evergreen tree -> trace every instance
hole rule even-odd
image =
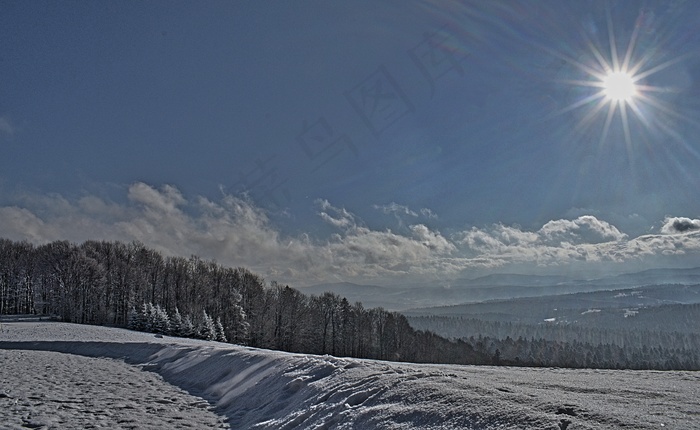
[[[208,315],[206,311],[203,311],[203,315],[198,328],[198,334],[200,339],[207,340],[216,340],[216,328],[213,319]]]
[[[181,331],[181,337],[194,338],[196,333],[195,327],[190,315],[186,315],[182,320]]]
[[[142,309],[143,319],[144,323],[143,327],[143,331],[150,332],[154,332],[155,317],[155,313],[156,313],[154,305],[150,302],[148,303],[144,303]]]
[[[171,318],[170,323],[170,334],[173,336],[184,337],[183,332],[183,319],[180,313],[178,308],[176,307],[174,313]]]
[[[143,331],[143,319],[141,313],[132,307],[129,312],[128,317],[128,321],[127,328],[131,330],[139,331]]]
[[[226,337],[224,328],[222,323],[220,317],[216,317],[215,328],[215,339],[220,342],[227,342],[227,338]]]
[[[136,311],[135,323],[134,325],[136,330],[141,331],[149,331],[149,315],[150,313],[148,305],[144,302],[138,311]]]
[[[153,312],[153,325],[152,330],[154,333],[165,334],[170,334],[170,319],[166,311],[159,305],[155,305]]]
[[[241,305],[235,302],[231,307],[230,320],[231,342],[240,345],[247,345],[250,332],[250,326],[245,311]]]

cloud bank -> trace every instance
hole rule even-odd
[[[326,200],[315,201],[319,221],[328,224],[335,232],[324,239],[304,234],[293,236],[283,234],[271,221],[266,212],[245,196],[223,195],[217,202],[200,196],[188,198],[173,186],[156,187],[143,183],[135,183],[128,187],[125,203],[117,203],[92,195],[73,200],[57,195],[24,195],[20,204],[0,207],[0,236],[15,240],[26,240],[37,244],[57,240],[80,242],[87,240],[107,240],[138,241],[167,254],[188,257],[194,254],[231,266],[245,266],[270,279],[298,286],[322,282],[345,281],[380,284],[427,282],[479,275],[491,271],[529,270],[542,272],[605,267],[624,271],[627,266],[680,265],[700,261],[700,219],[667,216],[656,233],[631,238],[612,225],[591,215],[549,221],[536,231],[498,224],[446,234],[417,221],[436,217],[429,209],[417,211],[395,204],[374,207],[387,214],[407,217],[415,222],[400,227],[400,231],[371,229],[353,213]]]

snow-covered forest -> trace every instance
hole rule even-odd
[[[63,241],[37,246],[24,242],[0,240],[0,314],[34,314],[52,316],[67,322],[115,326],[168,335],[221,341],[282,351],[398,361],[468,364],[679,370],[700,370],[697,336],[688,335],[675,341],[634,343],[617,341],[613,338],[593,337],[575,330],[563,331],[557,328],[557,335],[527,336],[517,324],[507,333],[496,330],[494,324],[475,320],[442,320],[442,324],[458,325],[459,336],[447,330],[435,330],[435,320],[407,319],[404,315],[379,308],[368,309],[332,293],[308,296],[289,286],[267,282],[245,268],[230,268],[198,258],[167,257],[138,243],[88,241],[79,245]],[[428,331],[427,326],[444,336]]]
[[[91,241],[78,245],[62,241],[36,247],[28,243],[0,240],[0,314],[30,314],[53,315],[66,322],[116,326],[189,337],[226,340],[237,344],[285,351],[402,361],[449,363],[489,363],[491,358],[478,355],[465,342],[452,342],[433,334],[414,330],[403,315],[379,308],[366,310],[361,303],[351,303],[335,294],[327,293],[317,296],[307,296],[292,288],[275,283],[269,284],[246,268],[229,268],[198,258],[167,257],[138,243],[103,242]]]

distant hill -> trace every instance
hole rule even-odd
[[[658,285],[633,288],[536,297],[518,298],[457,305],[414,309],[402,311],[406,316],[441,316],[475,318],[492,321],[508,321],[535,324],[546,322],[572,322],[599,317],[599,313],[617,313],[630,317],[636,315],[639,309],[667,305],[700,304],[700,284],[691,286],[678,284]]]
[[[578,280],[562,276],[548,276],[513,274],[494,274],[473,279],[459,279],[440,284],[409,284],[402,286],[388,287],[347,283],[329,283],[300,288],[304,293],[318,295],[328,291],[347,298],[352,303],[360,301],[367,307],[382,307],[389,310],[403,311],[416,308],[423,308],[518,298],[550,296],[640,287],[646,286],[678,284],[683,285],[700,285],[700,267],[690,269],[652,269],[639,272],[585,280]]]
[[[549,275],[534,275],[512,274],[493,274],[471,279],[458,279],[454,281],[454,285],[459,285],[464,287],[473,286],[552,286],[573,281],[573,279],[565,276]]]
[[[696,268],[682,269],[651,269],[633,273],[629,273],[601,279],[602,282],[633,285],[673,284],[700,284],[700,267]]]

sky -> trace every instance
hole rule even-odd
[[[228,265],[249,267],[267,279],[296,286],[342,281],[382,285],[409,283],[437,284],[494,273],[566,274],[585,277],[657,267],[700,267],[700,146],[697,141],[700,124],[700,4],[690,1],[491,1],[468,1],[242,2],[57,2],[0,0],[0,237],[33,242],[101,240],[138,241],[170,255],[196,255]],[[627,82],[632,94],[619,96],[604,85],[611,73]]]

